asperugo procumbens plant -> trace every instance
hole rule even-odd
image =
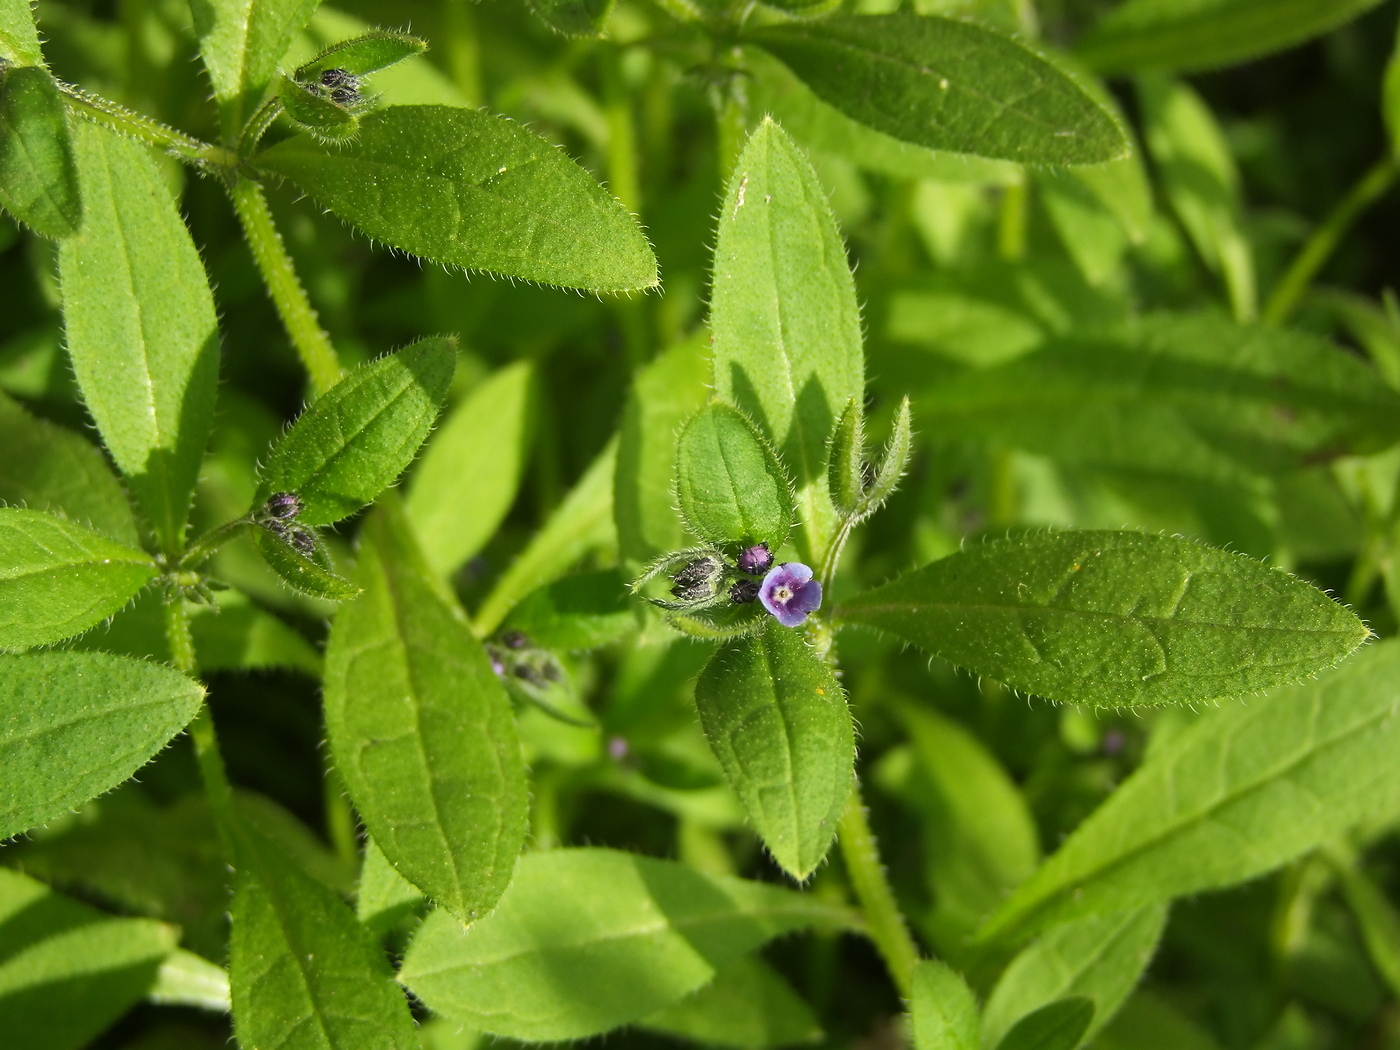
[[[245,1050],[417,1048],[417,1018],[522,1041],[576,1040],[633,1024],[685,1035],[739,997],[792,995],[755,951],[791,930],[850,931],[873,941],[910,1013],[918,1050],[1072,1048],[1103,1026],[1140,976],[1174,897],[1240,881],[1279,866],[1394,802],[1366,778],[1393,755],[1393,654],[1388,642],[1310,684],[1363,643],[1367,627],[1320,590],[1262,562],[1170,535],[1128,531],[1036,531],[976,545],[863,590],[841,566],[848,539],[893,496],[913,454],[916,421],[907,398],[892,415],[883,449],[868,440],[862,325],[846,250],[815,170],[779,122],[751,118],[750,86],[797,85],[808,115],[877,150],[953,151],[1026,166],[1048,180],[1135,163],[1132,143],[1110,100],[1088,74],[1009,34],[955,18],[664,0],[674,48],[695,59],[711,86],[728,184],[719,212],[707,344],[683,343],[639,371],[618,436],[468,618],[449,580],[502,522],[520,466],[485,456],[486,501],[457,486],[497,410],[523,416],[531,396],[528,369],[503,369],[432,432],[454,376],[454,338],[432,335],[347,370],[309,303],[263,192],[281,179],[376,242],[437,264],[607,295],[656,287],[657,262],[636,220],[581,167],[526,127],[482,110],[377,98],[374,74],[422,53],[422,39],[372,30],[293,63],[287,52],[316,9],[316,0],[193,0],[189,9],[223,133],[207,143],[50,75],[26,0],[0,0],[0,205],[33,232],[56,241],[66,352],[105,455],[80,435],[0,399],[7,468],[0,546],[0,840],[39,829],[128,780],[183,731],[189,736],[232,887],[226,958],[196,955],[164,921],[106,915],[8,867],[0,869],[0,1037],[9,1047],[80,1047],[139,999],[227,1010]],[[1263,695],[1175,738],[967,936],[963,971],[922,957],[888,883],[855,776],[857,741],[839,666],[844,631],[869,627],[1016,689],[1068,704],[1136,708]],[[527,714],[592,726],[566,657],[638,630],[695,635],[712,649],[694,685],[700,724],[734,798],[791,885],[740,878],[601,847],[525,850],[533,790],[516,722]],[[245,512],[192,539],[188,524],[219,394],[220,334],[215,298],[156,152],[221,185],[310,384],[305,410],[259,457],[254,497]],[[365,832],[356,907],[292,844],[284,824],[230,788],[200,674],[248,664],[255,643],[321,675],[332,806],[346,795]],[[1273,377],[1245,345],[1226,368],[1209,349],[1242,336],[1222,320],[1144,321],[1135,366],[1099,346],[944,385],[933,426],[974,431],[1030,390],[1103,365],[1108,384],[1213,367],[1245,397]],[[211,559],[237,538],[250,539],[274,574],[332,618],[324,659],[273,615],[227,589]],[[1310,441],[1394,442],[1397,399],[1371,390],[1348,401],[1358,364],[1333,364]],[[561,33],[598,33],[607,5],[540,1],[535,13]],[[1264,409],[1210,420],[1220,438],[1266,454]],[[613,521],[623,565],[562,577]],[[837,842],[850,899],[808,887]],[[1327,356],[1309,342],[1281,352],[1284,373],[1306,377]],[[1226,245],[1215,260],[1239,309],[1250,298]],[[1045,977],[1059,959],[1111,961],[1064,984]],[[92,629],[120,612],[135,634],[120,646]],[[911,732],[966,747],[946,726],[910,715]],[[981,1007],[968,984],[1007,964]],[[1171,108],[1171,84],[1146,83],[1148,107]],[[221,617],[233,618],[243,655],[231,659]],[[390,490],[428,442],[408,491]],[[1302,37],[1335,19],[1298,15]]]

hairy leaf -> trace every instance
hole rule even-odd
[[[644,1019],[707,984],[720,971],[773,937],[804,927],[843,928],[854,920],[848,911],[777,886],[705,874],[677,863],[597,848],[538,851],[525,854],[517,865],[515,877],[494,912],[465,929],[444,911],[429,915],[410,946],[399,979],[435,1012],[459,1024],[519,1040],[540,1041],[582,1038]]]
[[[1050,699],[1101,706],[1132,706],[1189,702],[1244,694],[1299,680],[1334,665],[1364,642],[1370,632],[1352,613],[1310,585],[1286,573],[1234,553],[1217,550],[1180,538],[1128,532],[1085,531],[1032,535],[978,545],[848,599],[836,614],[845,621],[879,628],[964,667]]]
[[[996,1045],[998,1050],[1075,1050],[1081,1043],[1094,1016],[1093,1002],[1083,997],[1073,997],[1047,1004],[1024,1018]]]
[[[232,137],[252,114],[277,72],[278,65],[298,32],[305,26],[318,6],[319,0],[190,0],[190,7],[203,58],[219,102],[225,136]]]
[[[147,517],[160,546],[168,553],[182,549],[190,503],[213,420],[219,353],[217,318],[201,259],[176,208],[159,167],[143,145],[84,121],[74,127],[74,141],[84,212],[81,231],[59,243],[59,267],[67,347],[83,397],[109,451]]]
[[[1093,164],[1125,156],[1131,147],[1115,117],[1070,75],[1024,43],[968,21],[903,14],[867,16],[837,16],[816,21],[792,22],[751,31],[747,37],[775,54],[828,103],[874,129],[924,147],[1036,164]]]
[[[45,823],[126,780],[195,717],[204,692],[196,682],[163,665],[99,653],[46,652],[21,655],[0,655],[0,770],[0,840]]]
[[[713,400],[688,422],[678,438],[676,471],[678,504],[682,518],[691,531],[708,542],[747,545],[762,543],[777,551],[786,540],[794,518],[791,492],[783,469],[765,439],[752,422],[730,404]]]
[[[295,79],[302,82],[311,82],[327,69],[341,69],[353,76],[365,76],[422,53],[427,49],[426,41],[404,33],[375,29],[350,39],[339,41],[323,50],[311,60],[297,68],[294,75]]]
[[[371,837],[366,839],[359,881],[356,890],[356,911],[359,921],[380,937],[384,936],[398,923],[413,913],[424,900],[424,895],[394,868]]]
[[[721,970],[711,982],[688,997],[639,1023],[640,1028],[702,1044],[744,1050],[763,1050],[819,1041],[824,1033],[811,1008],[798,995],[788,982],[760,958],[749,955]]]
[[[481,111],[435,106],[396,106],[365,116],[355,141],[330,149],[303,135],[276,145],[256,158],[260,168],[289,178],[336,215],[388,245],[445,265],[488,271],[544,283],[602,291],[626,291],[653,287],[658,281],[654,255],[633,218],[578,165],[543,139],[508,120]]]
[[[1139,72],[1145,69],[1195,71],[1229,66],[1295,45],[1332,30],[1377,5],[1380,0],[1128,0],[1109,11],[1077,45],[1076,57],[1101,73]]]
[[[455,363],[455,340],[436,337],[424,339],[358,367],[309,407],[272,449],[259,490],[260,499],[274,492],[293,492],[304,506],[296,521],[312,526],[332,523],[354,513],[381,493],[406,469],[431,429],[451,381]]]
[[[33,13],[29,0],[0,0],[0,59],[21,66],[35,65],[40,67],[44,64]]]
[[[937,960],[921,960],[913,972],[913,987],[910,1004],[912,1034],[915,1050],[980,1050],[978,1006],[974,995],[961,976],[946,964]]]
[[[360,593],[360,587],[333,572],[323,551],[317,550],[318,557],[309,557],[269,529],[258,526],[254,531],[254,540],[266,563],[283,583],[301,594],[331,601],[343,601],[351,599]]]
[[[158,567],[146,553],[114,543],[94,531],[44,512],[0,507],[0,647],[29,647],[57,642],[87,630],[122,608],[144,585],[157,575]]]
[[[770,621],[761,632],[732,641],[718,650],[696,683],[695,700],[707,739],[758,833],[779,864],[796,879],[805,880],[825,858],[850,789],[855,749],[853,729],[843,690],[831,670],[797,632]]]
[[[406,505],[425,557],[434,569],[446,576],[457,570],[490,540],[514,501],[534,438],[538,398],[533,369],[527,362],[517,362],[487,378],[451,410],[428,444],[414,473]]]
[[[1345,666],[1317,679],[1212,711],[1153,752],[1147,761],[1102,804],[1010,899],[981,932],[984,937],[1020,936],[1071,917],[1121,910],[1245,881],[1280,865],[1362,821],[1393,812],[1400,803],[1400,777],[1391,758],[1400,736],[1400,644],[1392,640],[1372,645]]]
[[[446,596],[417,549],[399,510],[381,507],[365,522],[357,578],[365,593],[337,613],[326,654],[325,713],[332,756],[362,819],[387,858],[411,882],[465,924],[490,911],[507,884],[524,839],[528,806],[524,767],[509,698],[464,616]]]
[[[613,0],[527,0],[529,8],[553,30],[565,36],[574,37],[590,37],[600,35],[613,5]]]
[[[30,66],[0,71],[0,205],[44,237],[57,238],[69,236],[78,230],[82,213],[80,191],[63,99],[50,74],[44,68]]]
[[[523,633],[534,643],[547,649],[580,651],[599,648],[637,629],[636,605],[631,599],[627,583],[615,568],[567,576],[535,591],[513,609],[506,622],[508,628]]]

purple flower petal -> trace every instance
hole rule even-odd
[[[813,570],[805,564],[790,562],[775,567],[767,573],[760,587],[759,598],[766,609],[786,627],[795,627],[803,623],[809,614],[820,607],[822,599],[821,583],[813,579]]]
[[[739,555],[738,562],[739,568],[746,573],[753,575],[766,573],[773,564],[773,556],[766,544],[759,543],[746,549]]]

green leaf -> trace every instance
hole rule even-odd
[[[1375,881],[1359,867],[1355,857],[1343,854],[1331,858],[1345,899],[1355,921],[1373,965],[1394,995],[1400,988],[1400,914]]]
[[[147,999],[156,1005],[187,1006],[227,1013],[231,1008],[230,984],[227,972],[221,967],[191,952],[178,948],[163,960],[147,993]]]
[[[851,399],[833,429],[828,460],[828,492],[838,514],[847,517],[856,515],[864,494],[865,444],[863,407],[857,400]]]
[[[306,131],[318,142],[334,143],[351,140],[358,132],[360,106],[341,105],[329,98],[301,84],[287,76],[282,76],[278,95],[284,114],[299,128]]]
[[[303,135],[276,145],[256,158],[258,167],[289,179],[341,218],[388,245],[444,265],[493,272],[539,282],[598,291],[626,291],[654,287],[658,281],[654,255],[633,218],[579,166],[551,144],[509,120],[480,111],[436,106],[393,106],[364,117],[356,140],[331,150]]]
[[[1021,936],[1077,916],[1123,910],[1245,881],[1280,865],[1365,820],[1393,813],[1400,804],[1400,776],[1392,757],[1400,741],[1400,722],[1392,715],[1400,698],[1400,642],[1386,641],[1370,646],[1346,665],[1318,679],[1211,711],[1151,754],[1147,761],[1083,822],[1036,874],[1019,888],[981,932],[983,937]]]
[[[695,700],[707,739],[754,826],[780,866],[799,881],[807,878],[825,858],[850,789],[855,753],[854,733],[843,691],[833,672],[798,633],[771,621],[759,633],[732,641],[717,651],[696,682]]]
[[[147,919],[111,917],[69,898],[24,875],[0,867],[0,1019],[7,1046],[48,1050],[80,1050],[142,999],[156,977],[159,965],[175,949],[179,934],[175,927]]]
[[[1167,906],[1153,903],[1127,912],[1093,915],[1053,928],[1013,959],[990,994],[985,1007],[982,1024],[984,1043],[995,1046],[1025,1018],[1048,1005],[1071,997],[1087,999],[1093,1006],[1092,1021],[1083,1032],[1084,1039],[1092,1038],[1112,1017],[1130,994],[1153,957],[1167,919]]]
[[[313,59],[297,68],[294,74],[294,79],[304,83],[314,81],[326,69],[341,69],[356,77],[368,75],[426,51],[428,46],[425,41],[404,33],[375,29],[351,39],[340,41],[324,49]]]
[[[197,611],[191,618],[191,630],[200,669],[205,672],[276,669],[293,669],[319,678],[321,671],[321,655],[304,637],[279,617],[255,605],[238,591],[219,592],[217,607]]]
[[[824,1034],[814,1013],[784,978],[759,957],[747,956],[721,970],[710,983],[674,1005],[641,1021],[638,1027],[700,1044],[744,1050],[759,1050],[817,1042]]]
[[[782,129],[767,120],[749,138],[730,181],[719,222],[710,323],[712,332],[715,393],[749,415],[771,439],[801,489],[824,481],[828,435],[850,399],[864,400],[862,338],[853,282],[843,243],[815,172]],[[825,492],[814,487],[799,498],[809,548],[819,550],[829,509]]]
[[[83,209],[63,98],[48,71],[37,66],[0,70],[0,203],[12,216],[49,238],[67,237],[78,231]]]
[[[423,562],[400,512],[381,507],[368,518],[363,530],[357,579],[365,593],[338,611],[326,653],[325,714],[332,757],[369,832],[398,872],[465,924],[490,911],[508,883],[526,831],[528,804],[524,767],[510,701],[464,616],[444,595],[435,576]]]
[[[1331,31],[1377,5],[1377,0],[1156,0],[1128,0],[1108,12],[1077,45],[1076,57],[1101,73],[1133,73],[1145,70],[1197,71],[1232,65],[1298,44]]]
[[[997,1050],[1075,1050],[1081,1043],[1094,1015],[1093,1003],[1081,996],[1048,1004],[1021,1020],[997,1046]]]
[[[20,403],[0,393],[0,444],[7,452],[0,460],[0,501],[52,513],[86,525],[129,547],[140,546],[140,539],[126,494],[99,451],[79,434],[29,413]]]
[[[633,563],[647,563],[664,554],[687,546],[687,538],[675,511],[676,438],[683,424],[708,402],[711,373],[707,333],[702,332],[670,348],[636,373],[629,391],[620,429],[613,501],[620,553]]]
[[[747,37],[776,55],[829,104],[878,131],[929,148],[1044,165],[1100,163],[1127,155],[1131,146],[1116,118],[1072,77],[1027,44],[968,21],[903,14],[868,16],[837,16],[812,22],[794,22],[753,30]]]
[[[282,582],[294,590],[311,597],[334,601],[344,601],[352,599],[360,593],[360,588],[350,581],[336,574],[329,566],[329,558],[310,558],[269,529],[257,525],[253,531],[254,541],[267,564]]]
[[[232,137],[252,114],[277,72],[279,63],[298,33],[308,23],[320,0],[191,0],[190,6],[203,60],[219,102],[225,138]]]
[[[618,444],[614,440],[604,448],[525,548],[514,560],[481,604],[474,621],[476,633],[481,636],[492,634],[515,605],[529,593],[563,575],[588,552],[615,543],[611,501]]]
[[[44,63],[30,0],[0,0],[0,59],[18,66],[42,66]]]
[[[144,146],[83,120],[74,127],[74,142],[84,209],[81,231],[59,243],[59,264],[67,348],[85,402],[107,446],[166,554],[182,550],[190,502],[213,420],[219,358],[218,323],[201,259],[170,195],[164,175]]]
[[[84,632],[122,608],[160,570],[148,555],[113,542],[87,528],[41,511],[0,508],[0,647],[26,647],[49,644]]]
[[[694,534],[712,543],[749,545],[764,542],[775,552],[785,543],[795,515],[787,475],[759,429],[731,404],[716,400],[704,407],[686,425],[678,438],[676,471],[678,505],[683,521]]]
[[[627,583],[615,568],[565,577],[535,591],[513,609],[506,621],[506,627],[523,633],[535,644],[546,649],[581,651],[601,647],[638,630],[637,605],[631,599]]]
[[[1074,335],[1054,340],[1041,350],[997,368],[970,370],[944,380],[919,396],[920,426],[928,434],[950,440],[980,439],[1009,444],[1069,463],[1163,475],[1237,482],[1241,471],[1283,473],[1338,456],[1379,451],[1400,440],[1400,396],[1354,355],[1310,334],[1256,325],[1238,325],[1216,316],[1161,314],[1093,335]]]
[[[961,976],[946,964],[937,960],[922,960],[915,966],[910,1007],[913,1042],[915,1050],[980,1050],[978,1006],[974,995]]]
[[[649,1017],[708,983],[719,972],[773,937],[804,927],[849,928],[854,918],[843,909],[777,886],[702,873],[674,862],[598,848],[528,852],[518,861],[515,877],[493,913],[465,928],[444,911],[429,915],[408,949],[399,979],[433,1011],[465,1027],[522,1040],[545,1041],[583,1038]]]
[[[423,894],[396,870],[371,838],[366,840],[359,881],[356,893],[356,912],[358,920],[378,936],[385,936],[401,921],[414,913],[424,899]]]
[[[0,765],[7,773],[0,781],[0,841],[40,825],[127,780],[195,716],[204,694],[199,684],[165,666],[108,654],[47,652],[21,655],[0,655],[0,710],[6,713],[0,724]]]
[[[1152,993],[1139,991],[1132,996],[1095,1041],[1096,1050],[1221,1050],[1220,1044],[1173,1007]]]
[[[879,462],[873,466],[873,475],[863,487],[863,495],[857,506],[857,515],[864,519],[882,507],[897,488],[907,469],[912,452],[912,421],[909,397],[905,396],[902,401],[894,419],[890,436]]]
[[[849,599],[836,612],[839,619],[882,629],[956,664],[1049,699],[1100,706],[1134,706],[1190,702],[1244,694],[1299,680],[1335,665],[1368,638],[1369,630],[1349,611],[1300,579],[1238,554],[1213,549],[1182,538],[1128,532],[1086,531],[1033,535],[977,545]]]
[[[297,523],[312,526],[328,524],[349,516],[373,500],[406,469],[431,429],[450,384],[455,364],[455,339],[435,337],[420,340],[354,369],[332,389],[312,403],[271,450],[259,489],[259,501],[274,492],[294,492],[304,504]]]
[[[486,379],[450,411],[427,444],[413,476],[406,505],[426,559],[442,575],[451,575],[479,551],[496,531],[514,501],[534,439],[538,397],[533,367],[527,362],[519,362],[502,369]]]
[[[236,831],[236,873],[229,952],[234,1030],[240,1045],[247,1047],[277,1047],[281,1050],[420,1050],[407,1002],[396,985],[387,960],[371,934],[333,891],[309,876],[258,831],[243,826]]]
[[[1205,102],[1187,84],[1158,77],[1142,77],[1138,83],[1147,144],[1158,171],[1164,193],[1206,267],[1223,278],[1236,320],[1252,320],[1257,310],[1257,293],[1252,248],[1243,231],[1240,178],[1223,132]]]
[[[613,7],[613,0],[526,0],[531,11],[553,30],[567,37],[592,37],[601,35],[605,22]]]

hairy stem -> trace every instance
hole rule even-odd
[[[210,808],[226,845],[233,817],[231,788],[228,781],[207,701],[186,730],[194,747],[198,767]],[[167,594],[164,609],[165,628],[174,666],[183,673],[193,676],[197,673],[196,657],[183,597],[179,593]]]
[[[257,110],[244,127],[238,138],[237,152],[240,157],[247,157],[252,154],[260,140],[283,110],[280,98],[275,95],[270,98]]]
[[[112,101],[59,81],[60,90],[68,97],[70,110],[79,116],[149,144],[195,166],[232,169],[239,163],[239,157],[223,147],[207,143],[124,107]]]
[[[851,793],[838,825],[839,844],[852,886],[869,928],[870,935],[881,955],[900,994],[907,999],[911,995],[913,971],[921,955],[899,909],[878,852],[878,846],[871,829],[857,779],[853,784]]]
[[[1296,307],[1319,271],[1331,255],[1346,232],[1359,216],[1388,190],[1400,172],[1395,158],[1386,157],[1371,167],[1336,206],[1305,244],[1271,294],[1263,312],[1263,320],[1276,324],[1284,322]]]
[[[179,568],[184,569],[194,568],[209,558],[222,546],[234,538],[240,532],[253,525],[249,517],[243,517],[226,523],[206,533],[188,548],[179,563]]]
[[[230,189],[230,195],[257,265],[284,326],[307,372],[315,397],[323,394],[341,380],[341,366],[329,336],[321,327],[317,316],[296,274],[294,266],[275,224],[262,187],[252,180],[239,177]]]

